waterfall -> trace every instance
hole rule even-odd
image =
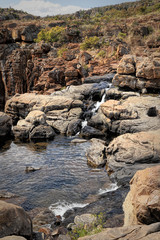
[[[107,91],[111,88],[112,84],[110,83],[108,83],[108,87],[106,89],[105,87],[104,93],[102,97],[101,101],[97,101],[94,105],[93,109],[91,111],[93,116],[95,114],[101,105],[101,104],[105,102],[106,95]],[[87,126],[87,119],[86,119],[81,123],[82,129],[86,126]]]

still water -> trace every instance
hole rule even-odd
[[[19,196],[24,198],[22,206],[27,210],[29,210],[38,207],[56,207],[59,205],[68,205],[82,204],[87,202],[91,196],[96,196],[101,191],[103,192],[111,186],[109,179],[105,170],[95,171],[87,165],[86,152],[90,145],[89,141],[84,143],[72,144],[71,141],[75,138],[71,138],[62,136],[57,136],[54,141],[37,143],[13,143],[15,142],[6,143],[0,150],[0,190],[5,190],[14,193]],[[38,171],[27,173],[25,172],[26,166],[42,168]]]

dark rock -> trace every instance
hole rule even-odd
[[[40,125],[36,127],[30,132],[29,137],[32,140],[36,140],[49,139],[53,139],[55,136],[56,135],[52,127],[50,126],[48,126]]]
[[[95,138],[104,138],[105,135],[99,130],[95,128],[89,126],[85,126],[81,131],[80,135],[84,138],[88,139]]]

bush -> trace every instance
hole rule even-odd
[[[100,50],[97,55],[97,57],[100,57],[105,58],[106,54],[106,51],[104,50]]]
[[[83,43],[81,43],[80,47],[83,51],[84,50],[95,48],[99,48],[100,46],[100,41],[99,37],[95,36],[93,37],[88,37],[90,38],[86,37],[85,36],[85,41],[84,39]]]
[[[62,57],[63,53],[67,51],[68,49],[64,47],[63,47],[59,49],[58,52],[58,57]]]
[[[118,38],[123,40],[126,36],[126,33],[119,32],[118,34]]]
[[[43,29],[41,30],[38,35],[37,39],[34,41],[38,42],[42,41],[42,40],[46,42],[55,42],[60,41],[62,42],[63,40],[65,29],[66,28],[62,27],[57,26],[50,29],[51,30]]]

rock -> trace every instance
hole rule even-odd
[[[38,125],[40,126],[35,127],[29,134],[29,138],[32,140],[37,140],[48,139],[50,140],[54,138],[55,137],[55,133],[52,127],[50,126]]]
[[[142,131],[149,131],[150,129],[154,130],[159,129],[160,120],[159,116],[160,106],[160,98],[158,97],[146,96],[133,96],[133,98],[131,93],[131,97],[127,97],[127,99],[113,100],[112,99],[107,101],[99,107],[104,115],[111,120],[111,126],[110,128],[111,132],[114,132],[119,134],[139,132]],[[150,116],[149,117],[150,113],[148,114],[149,109],[153,109],[154,107],[156,110],[154,114],[154,116]]]
[[[33,42],[34,40],[35,39],[36,39],[38,34],[40,30],[36,25],[32,24],[27,26],[22,30],[21,35],[21,37],[22,41],[29,42]]]
[[[32,126],[14,126],[13,129],[13,134],[15,139],[22,141],[27,141],[29,138],[29,134],[31,127]]]
[[[18,206],[8,203],[1,201],[0,202],[0,213],[1,219],[0,232],[0,236],[3,237],[11,235],[17,235],[27,237],[25,238],[31,239],[32,237],[32,222],[29,216],[24,210],[24,209]]]
[[[38,231],[41,227],[48,225],[46,224],[51,224],[55,218],[55,215],[48,209],[46,209],[42,211],[36,215],[33,219],[33,229],[34,231]]]
[[[6,114],[2,112],[0,112],[0,137],[1,139],[4,138],[8,137],[11,133],[12,120],[11,120],[10,116],[9,116]]]
[[[139,239],[146,240],[150,240],[150,239],[154,240],[158,240],[160,236],[160,223],[153,223],[155,224],[147,225],[141,225],[127,226],[116,228],[109,228],[97,234],[91,236],[87,236],[79,238],[77,239],[80,240],[105,240],[103,239],[112,240],[129,240],[127,239],[134,240]]]
[[[87,150],[86,154],[87,158],[87,162],[90,166],[95,167],[103,167],[105,164],[107,160],[105,155],[105,151],[106,147],[103,142],[104,141],[101,141],[97,139],[92,139],[92,143],[91,147]]]
[[[77,228],[79,226],[81,227],[86,226],[88,227],[93,225],[96,224],[97,217],[96,217],[92,214],[84,214],[79,216],[78,214],[74,219],[74,222]]]
[[[33,110],[35,111],[31,111],[27,116],[25,119],[25,121],[26,121],[32,124],[32,125],[36,125],[36,126],[38,125],[42,125],[46,123],[46,117],[44,112],[37,110]]]
[[[99,76],[94,76],[88,77],[84,79],[84,83],[87,83],[85,84],[90,83],[101,83],[99,82],[104,81],[111,82],[115,74],[105,74],[107,75]]]
[[[117,70],[117,73],[120,74],[134,74],[136,70],[135,69],[135,65],[134,56],[130,55],[124,55],[120,62],[119,63]]]
[[[137,90],[137,89],[141,90],[145,88],[149,90],[150,91],[151,89],[154,90],[158,91],[160,88],[160,80],[159,82],[160,74],[160,59],[157,57],[153,55],[149,57],[138,57],[131,55],[124,55],[119,64],[117,69],[117,73],[112,82],[113,82],[114,86],[118,86],[124,88],[128,88]]]
[[[155,164],[160,162],[160,129],[155,131],[142,132],[131,134],[125,134],[120,136],[116,138],[111,142],[107,148],[106,152],[107,160],[107,164],[108,168],[107,171],[111,173],[114,172],[113,177],[116,177],[119,181],[124,182],[124,180],[127,181],[131,179],[137,170],[142,169],[143,169],[150,166],[154,166]]]
[[[80,55],[79,59],[79,63],[83,66],[84,65],[89,64],[89,62],[92,58],[92,57],[89,53],[85,52],[82,52]]]
[[[160,183],[160,165],[157,165],[157,166],[136,172],[136,173],[130,182],[130,191],[127,196],[124,202],[123,206],[125,218],[124,219],[124,224],[125,226],[138,224],[150,224],[158,222],[160,222],[160,187],[159,189]]]
[[[16,196],[16,195],[10,192],[8,192],[4,190],[0,190],[0,198],[10,199],[11,198],[15,198]]]
[[[89,126],[85,126],[81,131],[80,135],[84,138],[86,139],[97,138],[103,138],[104,136],[104,134],[99,130],[95,128]]]
[[[78,138],[74,139],[70,142],[73,144],[78,144],[87,142],[87,140],[85,139],[76,139]]]
[[[37,168],[30,166],[26,166],[25,172],[27,173],[36,171],[42,169],[37,167]]]
[[[82,120],[78,119],[74,119],[73,121],[72,119],[68,125],[68,128],[66,133],[69,137],[71,135],[72,136],[76,135],[81,129],[81,124]]]
[[[13,236],[8,236],[1,238],[0,239],[3,240],[26,240],[26,238],[20,236],[16,236],[12,235]]]

